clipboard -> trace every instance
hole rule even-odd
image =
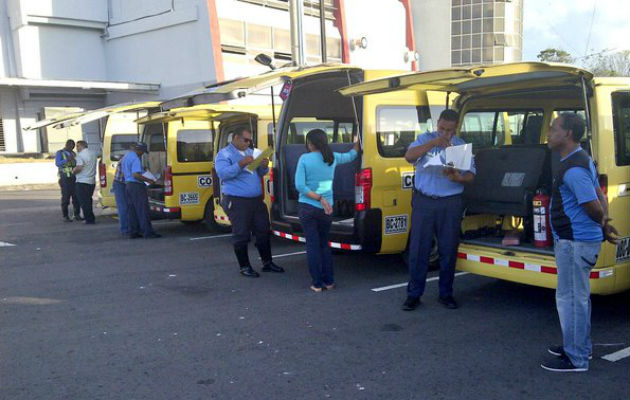
[[[268,158],[272,155],[274,151],[272,147],[268,147],[257,155],[251,163],[246,166],[245,170],[250,173],[254,173],[256,170],[260,165],[263,159]],[[255,155],[256,153],[257,149],[253,151]]]

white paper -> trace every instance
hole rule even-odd
[[[155,181],[159,178],[155,176],[148,170],[141,175],[144,176],[146,178],[151,179],[149,180]],[[144,181],[145,185],[149,186],[150,184],[149,182],[145,182]],[[159,174],[158,175],[159,177]]]
[[[424,164],[424,168],[434,167],[435,168],[455,168],[461,170],[470,170],[472,165],[472,144],[466,144],[462,145],[452,146],[446,148],[445,153],[445,163],[442,162],[439,154],[431,158]]]

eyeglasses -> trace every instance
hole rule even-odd
[[[242,137],[241,139],[246,143],[248,143],[248,144],[253,142],[253,140],[249,138]]]

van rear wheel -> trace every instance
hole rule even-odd
[[[439,256],[437,246],[437,238],[434,237],[432,242],[431,251],[429,257],[429,270],[432,271],[439,269]],[[406,249],[401,253],[401,257],[405,265],[409,268],[409,244],[408,242]]]
[[[214,205],[213,198],[210,198],[206,204],[204,214],[203,222],[208,230],[223,233],[227,233],[231,232],[231,227],[219,224],[215,222],[214,215]]]

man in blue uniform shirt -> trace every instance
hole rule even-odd
[[[128,220],[129,238],[136,238],[141,237],[140,230],[145,239],[158,238],[162,236],[154,232],[151,224],[147,190],[145,182],[151,184],[155,182],[143,175],[141,157],[143,153],[147,152],[147,144],[138,141],[132,151],[127,152],[121,161],[123,174],[124,176],[128,207]]]
[[[585,123],[579,115],[572,113],[563,113],[553,121],[548,136],[548,147],[560,155],[560,165],[554,174],[551,204],[551,224],[553,235],[557,269],[556,305],[563,337],[563,344],[549,347],[548,352],[558,357],[540,364],[543,369],[556,372],[587,372],[592,352],[592,343],[590,337],[590,316],[591,312],[590,291],[590,271],[595,266],[603,238],[615,244],[617,232],[615,228],[609,224],[607,201],[600,188],[596,169],[592,159],[579,145],[585,130]]]
[[[442,162],[445,163],[445,149],[450,146],[466,144],[463,140],[455,135],[459,116],[457,112],[446,109],[440,115],[437,125],[437,131],[419,135],[416,141],[411,143],[405,155],[405,159],[416,166],[414,188],[412,200],[412,212],[409,251],[409,266],[410,278],[407,289],[407,298],[402,307],[405,311],[413,310],[419,306],[421,297],[424,292],[433,238],[437,237],[440,270],[439,281],[439,302],[451,310],[458,307],[453,297],[453,288],[454,274],[463,210],[463,195],[464,185],[473,181],[475,171],[473,163],[470,171],[462,171],[452,168],[423,168],[432,157],[440,157]]]
[[[232,142],[219,152],[215,160],[215,168],[221,182],[221,205],[229,217],[232,227],[232,241],[236,257],[239,264],[241,275],[248,277],[259,277],[259,273],[252,268],[248,255],[248,248],[251,232],[253,232],[256,239],[255,243],[263,264],[263,272],[284,272],[284,269],[273,263],[270,244],[270,227],[268,211],[263,199],[261,179],[268,171],[268,159],[263,160],[261,164],[253,173],[247,170],[247,166],[254,160],[253,151],[250,147],[252,143],[252,132],[245,128],[237,128],[233,135]]]

